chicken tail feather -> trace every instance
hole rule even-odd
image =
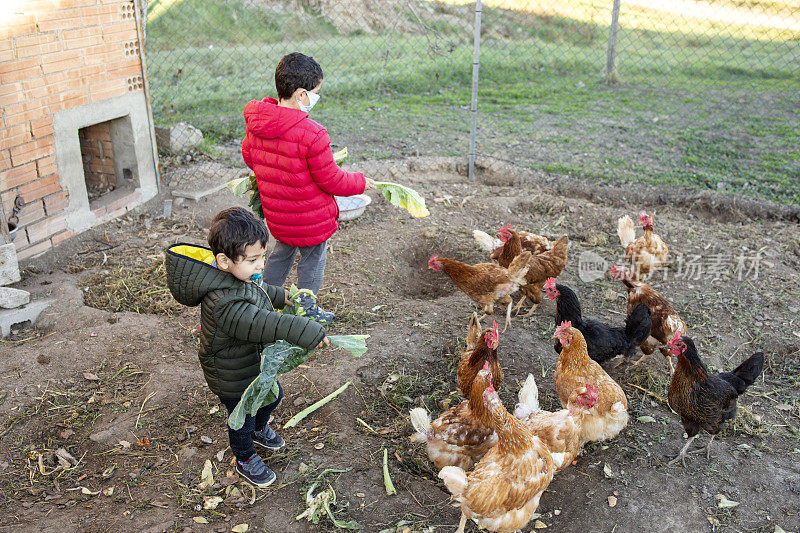
[[[525,251],[513,259],[507,270],[508,274],[510,280],[518,285],[522,285],[526,283],[525,277],[528,272],[530,267],[529,262],[532,256],[532,255],[529,251]]]
[[[426,410],[422,408],[415,408],[410,411],[410,417],[412,425],[417,432],[411,436],[411,440],[417,442],[426,442],[432,430],[431,421],[430,417]]]
[[[743,362],[732,372],[720,374],[721,377],[733,385],[737,390],[740,395],[751,385],[752,385],[761,373],[763,369],[764,361],[764,356],[763,352],[757,352]]]
[[[489,252],[493,251],[503,243],[500,239],[494,238],[485,232],[480,230],[473,230],[473,236],[479,247],[483,250]]]
[[[625,334],[632,348],[642,345],[648,338],[651,332],[651,313],[646,304],[640,303],[633,309],[626,319],[625,326]]]
[[[442,479],[447,488],[455,498],[462,496],[467,486],[467,479],[465,471],[459,467],[455,466],[446,466],[439,472],[438,477]]]
[[[633,221],[627,214],[618,219],[618,233],[622,246],[626,247],[635,240],[635,227]]]
[[[519,402],[516,406],[514,412],[515,417],[522,420],[532,413],[540,410],[538,398],[538,388],[534,376],[529,373],[518,394]]]

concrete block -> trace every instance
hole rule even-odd
[[[4,338],[10,334],[12,326],[18,324],[28,321],[34,324],[42,312],[55,301],[52,299],[44,299],[42,300],[37,300],[22,307],[16,309],[0,310],[0,333]]]
[[[20,281],[20,275],[15,244],[11,243],[0,246],[0,285],[6,285]]]
[[[31,294],[23,290],[6,287],[0,287],[0,307],[7,309],[14,309],[29,303]]]

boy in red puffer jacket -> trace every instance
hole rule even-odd
[[[308,118],[308,113],[318,100],[323,74],[321,66],[311,57],[295,52],[283,57],[276,68],[275,77],[278,99],[270,98],[250,101],[245,108],[246,134],[242,146],[243,160],[255,174],[267,227],[277,242],[264,271],[264,283],[282,287],[293,264],[296,253],[300,253],[298,268],[298,287],[317,293],[322,285],[326,260],[327,241],[337,229],[339,211],[333,195],[348,196],[362,193],[374,186],[374,182],[360,173],[345,172],[334,162],[328,133],[324,127]],[[305,295],[301,304],[309,317],[325,325],[334,319],[334,314],[318,307],[314,298]]]

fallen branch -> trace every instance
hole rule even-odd
[[[639,390],[640,390],[653,397],[665,404],[668,405],[668,401],[662,397],[654,393],[649,390],[634,384],[627,384]]]

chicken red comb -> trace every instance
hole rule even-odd
[[[566,330],[572,327],[571,321],[564,321],[560,325],[556,327],[556,331],[555,332],[554,337],[558,337],[566,333]]]
[[[682,339],[681,333],[678,331],[676,331],[666,346],[670,351],[673,355],[677,356],[681,354],[685,351],[686,347],[685,343]]]
[[[642,210],[640,213],[639,223],[644,227],[647,226],[652,226],[653,222],[653,218],[647,214],[645,210]]]
[[[561,325],[557,326],[553,337],[559,339],[563,347],[569,347],[571,340],[571,336],[567,330],[572,327],[571,321],[564,321]]]
[[[502,226],[498,232],[502,241],[507,242],[511,237],[510,228],[511,224],[504,224],[506,225]]]
[[[599,394],[595,386],[591,384],[586,384],[585,386],[586,392],[578,396],[577,403],[580,407],[590,409],[596,404],[599,397]]]
[[[556,287],[555,281],[555,277],[548,278],[543,287],[547,294],[548,299],[553,300],[558,298],[560,294]]]
[[[430,268],[434,270],[438,270],[440,267],[438,255],[434,255],[429,259],[428,264],[428,268]]]
[[[614,278],[619,280],[623,279],[625,275],[625,271],[621,268],[616,266],[617,265],[612,265],[609,270],[609,274]]]
[[[485,361],[482,371],[490,371],[490,364],[488,360]]]
[[[485,334],[484,338],[488,347],[493,350],[497,348],[499,339],[499,330],[497,325],[494,320],[493,323],[492,330]]]

